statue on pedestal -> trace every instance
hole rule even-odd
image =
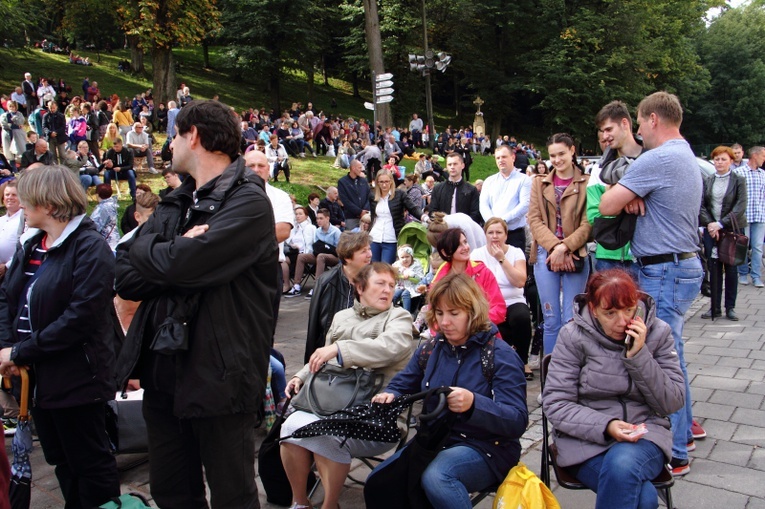
[[[485,136],[485,122],[483,116],[483,112],[481,112],[481,107],[485,102],[478,96],[474,102],[473,100],[473,104],[477,106],[477,110],[475,114],[473,125],[473,133],[475,137],[481,138]]]

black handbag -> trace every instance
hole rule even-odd
[[[574,269],[571,273],[581,273],[585,266],[587,259],[587,255],[582,255],[577,253],[578,258],[573,258],[574,265]],[[553,272],[551,267],[549,260],[546,265],[549,272]]]
[[[116,399],[107,402],[106,413],[106,429],[112,451],[116,454],[129,453],[143,453],[148,452],[148,437],[146,424],[142,411],[142,396],[129,398],[125,393],[117,393]]]
[[[304,386],[293,399],[292,406],[296,409],[312,413],[318,416],[327,416],[337,411],[356,406],[370,403],[372,397],[381,390],[384,378],[383,374],[361,368],[346,368],[326,363],[318,372],[310,375]]]
[[[284,414],[290,403],[289,398],[284,404],[282,413],[277,415],[276,420],[261,444],[258,454],[258,473],[263,484],[268,502],[282,506],[290,506],[292,502],[292,491],[280,455],[280,434],[282,425],[285,419]],[[316,482],[315,474],[311,471],[308,476],[307,489],[311,488]]]
[[[748,237],[744,234],[738,233],[739,229],[735,215],[731,215],[733,231],[720,230],[718,244],[718,258],[724,264],[735,266],[741,265],[745,262],[749,241]]]
[[[632,240],[636,229],[637,215],[623,212],[613,217],[596,217],[593,226],[593,235],[598,244],[609,250],[615,250],[623,247]]]

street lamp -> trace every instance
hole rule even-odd
[[[421,72],[426,79],[426,113],[428,117],[429,135],[429,147],[433,150],[435,141],[435,132],[433,118],[433,112],[430,74],[433,69],[444,72],[451,61],[452,57],[443,52],[435,53],[428,48],[428,41],[425,0],[422,1],[422,12],[424,36],[424,55],[419,55],[409,54],[410,71]]]

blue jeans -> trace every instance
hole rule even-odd
[[[403,309],[411,312],[411,295],[409,291],[403,288],[397,288],[394,293],[393,302],[397,302],[400,297]]]
[[[762,270],[763,240],[765,237],[765,223],[750,223],[745,230],[746,235],[749,237],[751,250],[751,271],[749,265],[750,259],[748,255],[745,262],[737,268],[739,276],[751,275],[751,278],[755,281],[762,281]]]
[[[544,333],[543,337],[544,353],[546,355],[552,352],[562,325],[573,318],[573,298],[584,291],[589,273],[589,267],[586,262],[582,273],[560,272],[552,272],[547,269],[546,262],[549,253],[543,248],[538,246],[537,259],[534,269],[535,278],[541,306],[543,311],[544,323]],[[561,308],[561,286],[563,299]]]
[[[99,186],[102,182],[98,175],[93,176],[85,174],[80,174],[79,177],[81,184],[85,190],[92,186]]]
[[[470,447],[457,445],[439,452],[435,459],[428,465],[421,478],[421,484],[430,503],[436,508],[465,509],[471,509],[470,493],[483,490],[497,483],[495,476],[483,455]],[[375,471],[398,459],[402,451],[398,451],[378,466]],[[369,477],[376,475],[374,470]]]
[[[287,384],[285,373],[285,368],[278,359],[273,356],[270,356],[270,366],[272,370],[272,376],[271,383],[275,399],[277,402],[286,397],[285,393]]]
[[[638,278],[638,267],[633,261],[623,261],[607,259],[598,259],[596,258],[594,267],[596,273],[611,269],[622,269],[629,273],[636,282]]]
[[[396,260],[397,254],[397,243],[385,243],[371,242],[372,260],[373,262],[382,261],[389,264],[393,264]]]
[[[703,274],[701,260],[697,257],[684,260],[640,267],[639,276],[639,286],[656,301],[656,316],[670,325],[679,362],[684,376],[686,396],[684,408],[670,415],[670,419],[673,432],[673,445],[672,454],[674,458],[683,459],[688,458],[687,443],[693,438],[690,428],[692,421],[692,406],[689,382],[684,354],[684,344],[682,338],[684,315],[700,291]]]
[[[130,193],[131,197],[135,200],[136,185],[136,177],[134,169],[122,170],[118,172],[113,169],[104,169],[104,182],[107,184],[111,184],[111,179],[113,178],[118,181],[127,179],[129,185]]]
[[[658,505],[658,494],[651,482],[660,472],[665,461],[663,453],[660,448],[648,440],[642,439],[635,443],[629,442],[617,443],[603,453],[590,459],[579,465],[570,469],[577,479],[597,494],[595,509],[656,509]]]

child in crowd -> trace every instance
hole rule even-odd
[[[394,303],[401,300],[402,307],[406,310],[411,312],[411,299],[421,294],[416,290],[419,284],[424,275],[424,271],[420,262],[413,257],[413,248],[408,245],[404,245],[398,249],[398,259],[392,266],[398,270],[398,276],[397,285],[393,299]]]

